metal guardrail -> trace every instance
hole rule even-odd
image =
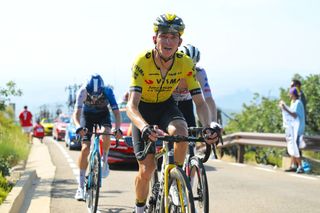
[[[244,154],[245,152],[244,147],[247,145],[282,148],[286,148],[286,143],[285,134],[262,133],[239,132],[235,133],[229,135],[223,136],[224,144],[223,146],[219,145],[218,148],[222,148],[232,146],[234,145],[238,147],[237,154],[237,162],[242,163],[244,162]],[[307,146],[303,149],[305,150],[320,151],[320,136],[303,136]]]

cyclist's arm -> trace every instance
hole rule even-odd
[[[81,110],[82,112],[81,108],[76,108],[74,111],[73,116],[73,120],[76,127],[78,128],[81,126],[80,123]]]
[[[211,119],[211,121],[217,122],[217,110],[215,102],[213,98],[211,97],[207,97],[206,99],[205,97],[205,102],[207,103],[209,111],[210,111]]]
[[[121,118],[119,108],[114,94],[112,89],[108,87],[105,88],[105,93],[108,100],[110,104],[110,106],[114,115],[115,119],[115,130],[120,129],[121,122]]]
[[[132,122],[138,129],[142,130],[148,124],[143,118],[138,109],[138,106],[140,102],[141,98],[141,93],[135,91],[131,91],[129,97],[127,105],[127,114],[130,119]]]
[[[198,117],[203,127],[209,127],[211,122],[210,117],[209,110],[207,104],[206,104],[202,95],[203,94],[195,94],[197,95],[193,95],[192,98],[196,106],[196,109]]]
[[[211,121],[213,121],[217,122],[217,110],[215,102],[212,96],[211,88],[209,84],[207,75],[205,69],[204,69],[200,67],[196,67],[197,72],[196,77],[200,84],[205,101],[207,103],[211,117]]]
[[[75,106],[74,107],[73,120],[77,129],[78,128],[81,126],[80,121],[81,114],[83,105],[85,100],[87,96],[87,92],[84,86],[82,86],[77,93],[76,98]]]
[[[115,119],[115,128],[116,130],[120,129],[121,122],[121,118],[119,109],[115,109],[117,110],[113,110],[113,112]]]

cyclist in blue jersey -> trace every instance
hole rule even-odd
[[[104,85],[104,82],[100,75],[94,74],[89,79],[79,90],[77,93],[73,117],[74,122],[77,128],[76,133],[82,137],[82,147],[78,162],[80,171],[79,180],[79,185],[75,197],[78,200],[84,200],[84,183],[86,170],[88,163],[87,158],[90,151],[90,141],[92,134],[94,124],[100,124],[100,132],[109,133],[110,135],[112,126],[110,118],[109,105],[115,115],[115,128],[114,133],[117,139],[122,138],[122,132],[120,129],[121,119],[119,109],[112,88]],[[109,173],[109,167],[107,161],[107,157],[110,144],[110,136],[106,135],[102,136],[103,143],[102,148],[103,146],[104,153],[102,157],[102,177],[107,177]]]

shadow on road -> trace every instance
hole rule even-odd
[[[125,206],[109,205],[101,205],[99,204],[98,208],[101,213],[132,213],[133,209],[133,207],[131,206]]]
[[[117,164],[109,164],[111,170],[115,170],[130,171],[138,171],[138,165],[137,163],[133,163],[127,164],[129,163],[119,163]]]
[[[75,179],[56,179],[52,184],[51,198],[73,198],[75,193],[76,187],[76,183]]]

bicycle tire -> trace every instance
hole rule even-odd
[[[182,189],[185,196],[187,205],[184,212],[187,213],[195,213],[195,210],[194,201],[189,181],[185,173],[181,168],[177,167],[171,169],[169,175],[169,190],[175,179],[175,183],[176,183],[180,182],[181,186]],[[169,204],[168,202],[169,212],[175,213],[173,212],[181,212],[182,206],[176,205],[175,205],[172,200],[171,195],[169,195]],[[164,189],[161,198],[160,213],[165,213],[165,206]],[[181,204],[181,199],[180,202]]]
[[[159,179],[158,174],[157,168],[153,174],[151,180],[151,195],[148,200],[147,207],[145,210],[146,213],[149,213],[156,212],[156,205],[159,191],[160,187]]]
[[[92,160],[92,163],[90,165],[89,177],[88,184],[89,184],[87,194],[88,199],[87,200],[86,198],[88,211],[92,213],[96,213],[97,212],[99,197],[100,188],[101,182],[100,184],[101,178],[101,161],[100,157],[96,152],[91,160]]]
[[[191,186],[192,191],[195,205],[196,212],[199,213],[209,213],[209,191],[207,178],[205,168],[201,160],[196,156],[192,156],[194,157],[189,158],[188,165],[184,168],[187,170],[186,173],[190,181],[193,173],[194,171],[193,183]]]

